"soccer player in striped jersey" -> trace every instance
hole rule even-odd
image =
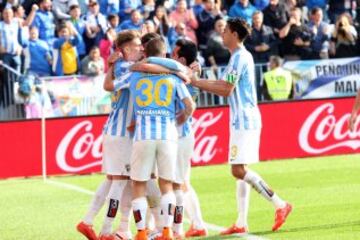
[[[133,184],[133,199],[132,203],[135,221],[137,226],[138,232],[135,239],[140,240],[148,240],[145,229],[145,218],[147,206],[147,202],[145,196],[146,183],[150,178],[154,165],[158,168],[159,184],[162,195],[160,202],[162,213],[162,221],[163,227],[162,236],[158,239],[173,239],[171,227],[174,219],[174,208],[176,200],[172,188],[172,183],[175,179],[175,175],[177,144],[177,137],[176,122],[181,123],[185,122],[193,113],[195,106],[190,94],[182,81],[177,77],[173,75],[152,75],[136,72],[128,76],[123,76],[125,80],[119,80],[119,85],[129,88],[133,95],[134,107],[136,122],[134,137],[134,142],[131,160],[131,177]],[[165,57],[166,53],[166,46],[162,39],[157,38],[150,41],[145,48],[145,52],[147,56],[154,56]],[[176,116],[175,101],[181,101],[184,105],[184,109]]]
[[[237,189],[238,219],[234,225],[220,234],[225,235],[248,232],[247,219],[250,185],[265,198],[273,204],[276,210],[275,215],[275,222],[272,228],[273,231],[278,230],[285,221],[292,209],[291,205],[281,199],[277,194],[272,191],[261,177],[255,172],[247,168],[248,164],[259,162],[259,152],[261,125],[261,116],[257,104],[255,77],[254,73],[255,69],[253,58],[245,47],[243,43],[246,38],[250,33],[250,29],[245,20],[238,18],[231,18],[227,20],[227,25],[222,35],[224,44],[231,52],[231,58],[220,80],[212,80],[198,79],[195,74],[192,78],[192,84],[197,87],[206,91],[222,96],[227,96],[230,104],[230,130],[229,163],[231,164],[232,174],[237,180]]]
[[[126,129],[132,120],[133,112],[133,106],[128,88],[123,90],[113,91],[111,101],[112,109],[103,130],[103,172],[106,173],[106,180],[101,184],[96,192],[89,209],[85,217],[82,222],[78,224],[77,229],[89,239],[97,239],[95,232],[91,227],[95,217],[106,200],[107,209],[99,239],[102,240],[114,239],[111,233],[113,221],[120,205],[121,204],[127,204],[123,202],[121,203],[122,193],[128,183],[130,171],[130,160],[132,145],[132,134]],[[139,60],[143,56],[140,35],[137,31],[127,30],[119,34],[116,40],[116,47],[122,51],[123,58],[110,67],[107,75],[114,75],[119,77],[128,71],[129,66],[134,62]],[[131,234],[128,226],[128,219],[129,213],[122,212],[122,221],[124,234],[123,238],[131,238]],[[106,80],[103,87],[107,90],[112,91],[108,86]]]

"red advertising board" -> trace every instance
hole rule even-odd
[[[354,99],[344,98],[340,99],[291,102],[260,104],[263,126],[261,138],[260,159],[265,160],[336,154],[341,154],[359,152],[360,142],[359,138],[360,126],[355,132],[351,133],[347,130],[347,122]],[[84,117],[53,119],[46,120],[46,152],[47,174],[86,173],[99,171],[101,164],[101,131],[107,116]],[[6,122],[0,123],[0,144],[2,151],[2,158],[0,162],[0,178],[41,175],[41,120],[30,120],[18,122]],[[194,126],[196,142],[192,161],[193,165],[200,165],[219,164],[227,161],[229,129],[228,125],[229,119],[228,107],[210,108],[198,109],[194,116]]]

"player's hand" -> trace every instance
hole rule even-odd
[[[186,121],[188,117],[185,112],[186,111],[182,110],[177,114],[176,121],[177,119],[177,124],[180,125],[184,124]]]
[[[108,57],[108,58],[107,62],[109,67],[113,65],[117,60],[123,58],[123,56],[121,52],[117,51],[113,53]]]
[[[33,4],[31,10],[33,11],[37,11],[39,8],[37,4]]]
[[[190,84],[191,82],[191,80],[188,76],[188,75],[181,72],[175,72],[176,75],[181,79],[182,79],[182,81],[186,84]]]
[[[128,127],[127,125],[127,130],[132,133],[135,131],[135,127],[136,125],[134,121],[132,121]]]
[[[356,113],[352,113],[349,119],[348,123],[348,127],[350,131],[354,131],[354,127],[356,122],[357,116],[357,114]]]
[[[200,75],[201,75],[202,69],[200,63],[196,61],[195,61],[189,65],[190,69],[195,72],[196,72]]]

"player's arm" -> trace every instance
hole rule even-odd
[[[185,84],[179,81],[177,84],[177,97],[182,101],[184,105],[184,109],[180,111],[177,115],[177,122],[180,126],[182,124],[192,115],[196,108],[196,105],[192,98],[190,93],[188,89],[186,88]]]
[[[163,74],[171,74],[172,72],[171,70],[162,66],[155,64],[147,63],[143,62],[139,62],[132,65],[130,68],[131,71],[135,71],[142,72],[158,74],[162,73]]]
[[[351,131],[355,130],[354,129],[355,124],[359,109],[360,109],[360,89],[357,93],[357,94],[354,105],[353,106],[352,112],[349,120],[348,126],[350,130]]]
[[[132,76],[132,72],[127,72],[129,73],[124,74],[120,77],[115,79],[113,71],[114,71],[114,65],[112,65],[108,70],[107,75],[106,73],[105,80],[103,86],[106,91],[117,91],[121,89],[128,88],[129,88],[129,86],[130,80]]]
[[[215,80],[199,79],[195,73],[191,79],[191,84],[196,87],[202,90],[221,96],[227,97],[231,95],[235,87],[235,83],[233,81],[229,80]]]

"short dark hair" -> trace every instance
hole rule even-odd
[[[163,39],[161,38],[154,38],[147,42],[147,43],[145,47],[145,53],[147,57],[154,56],[160,56],[164,54],[166,54],[166,45]]]
[[[315,7],[311,9],[311,15],[314,15],[319,12],[323,10],[319,7]]]
[[[119,15],[115,14],[110,13],[109,15],[108,13],[107,20],[110,21],[111,21],[111,20],[119,17],[117,16]]]
[[[227,24],[231,32],[236,32],[238,36],[238,38],[242,43],[251,33],[251,28],[245,20],[241,18],[235,17],[237,18],[230,18],[227,20]]]
[[[186,61],[186,65],[189,65],[194,62],[197,56],[197,47],[195,43],[189,40],[184,39],[180,39],[176,42],[176,46],[180,47],[179,48],[178,53],[177,51],[178,57],[183,57]]]
[[[78,9],[76,8],[80,9],[80,6],[77,4],[73,4],[69,7],[69,11],[72,11],[74,9]]]
[[[148,33],[147,33],[141,37],[141,42],[144,47],[145,47],[146,44],[151,40],[155,38],[161,38],[161,37],[158,33],[152,32]]]

